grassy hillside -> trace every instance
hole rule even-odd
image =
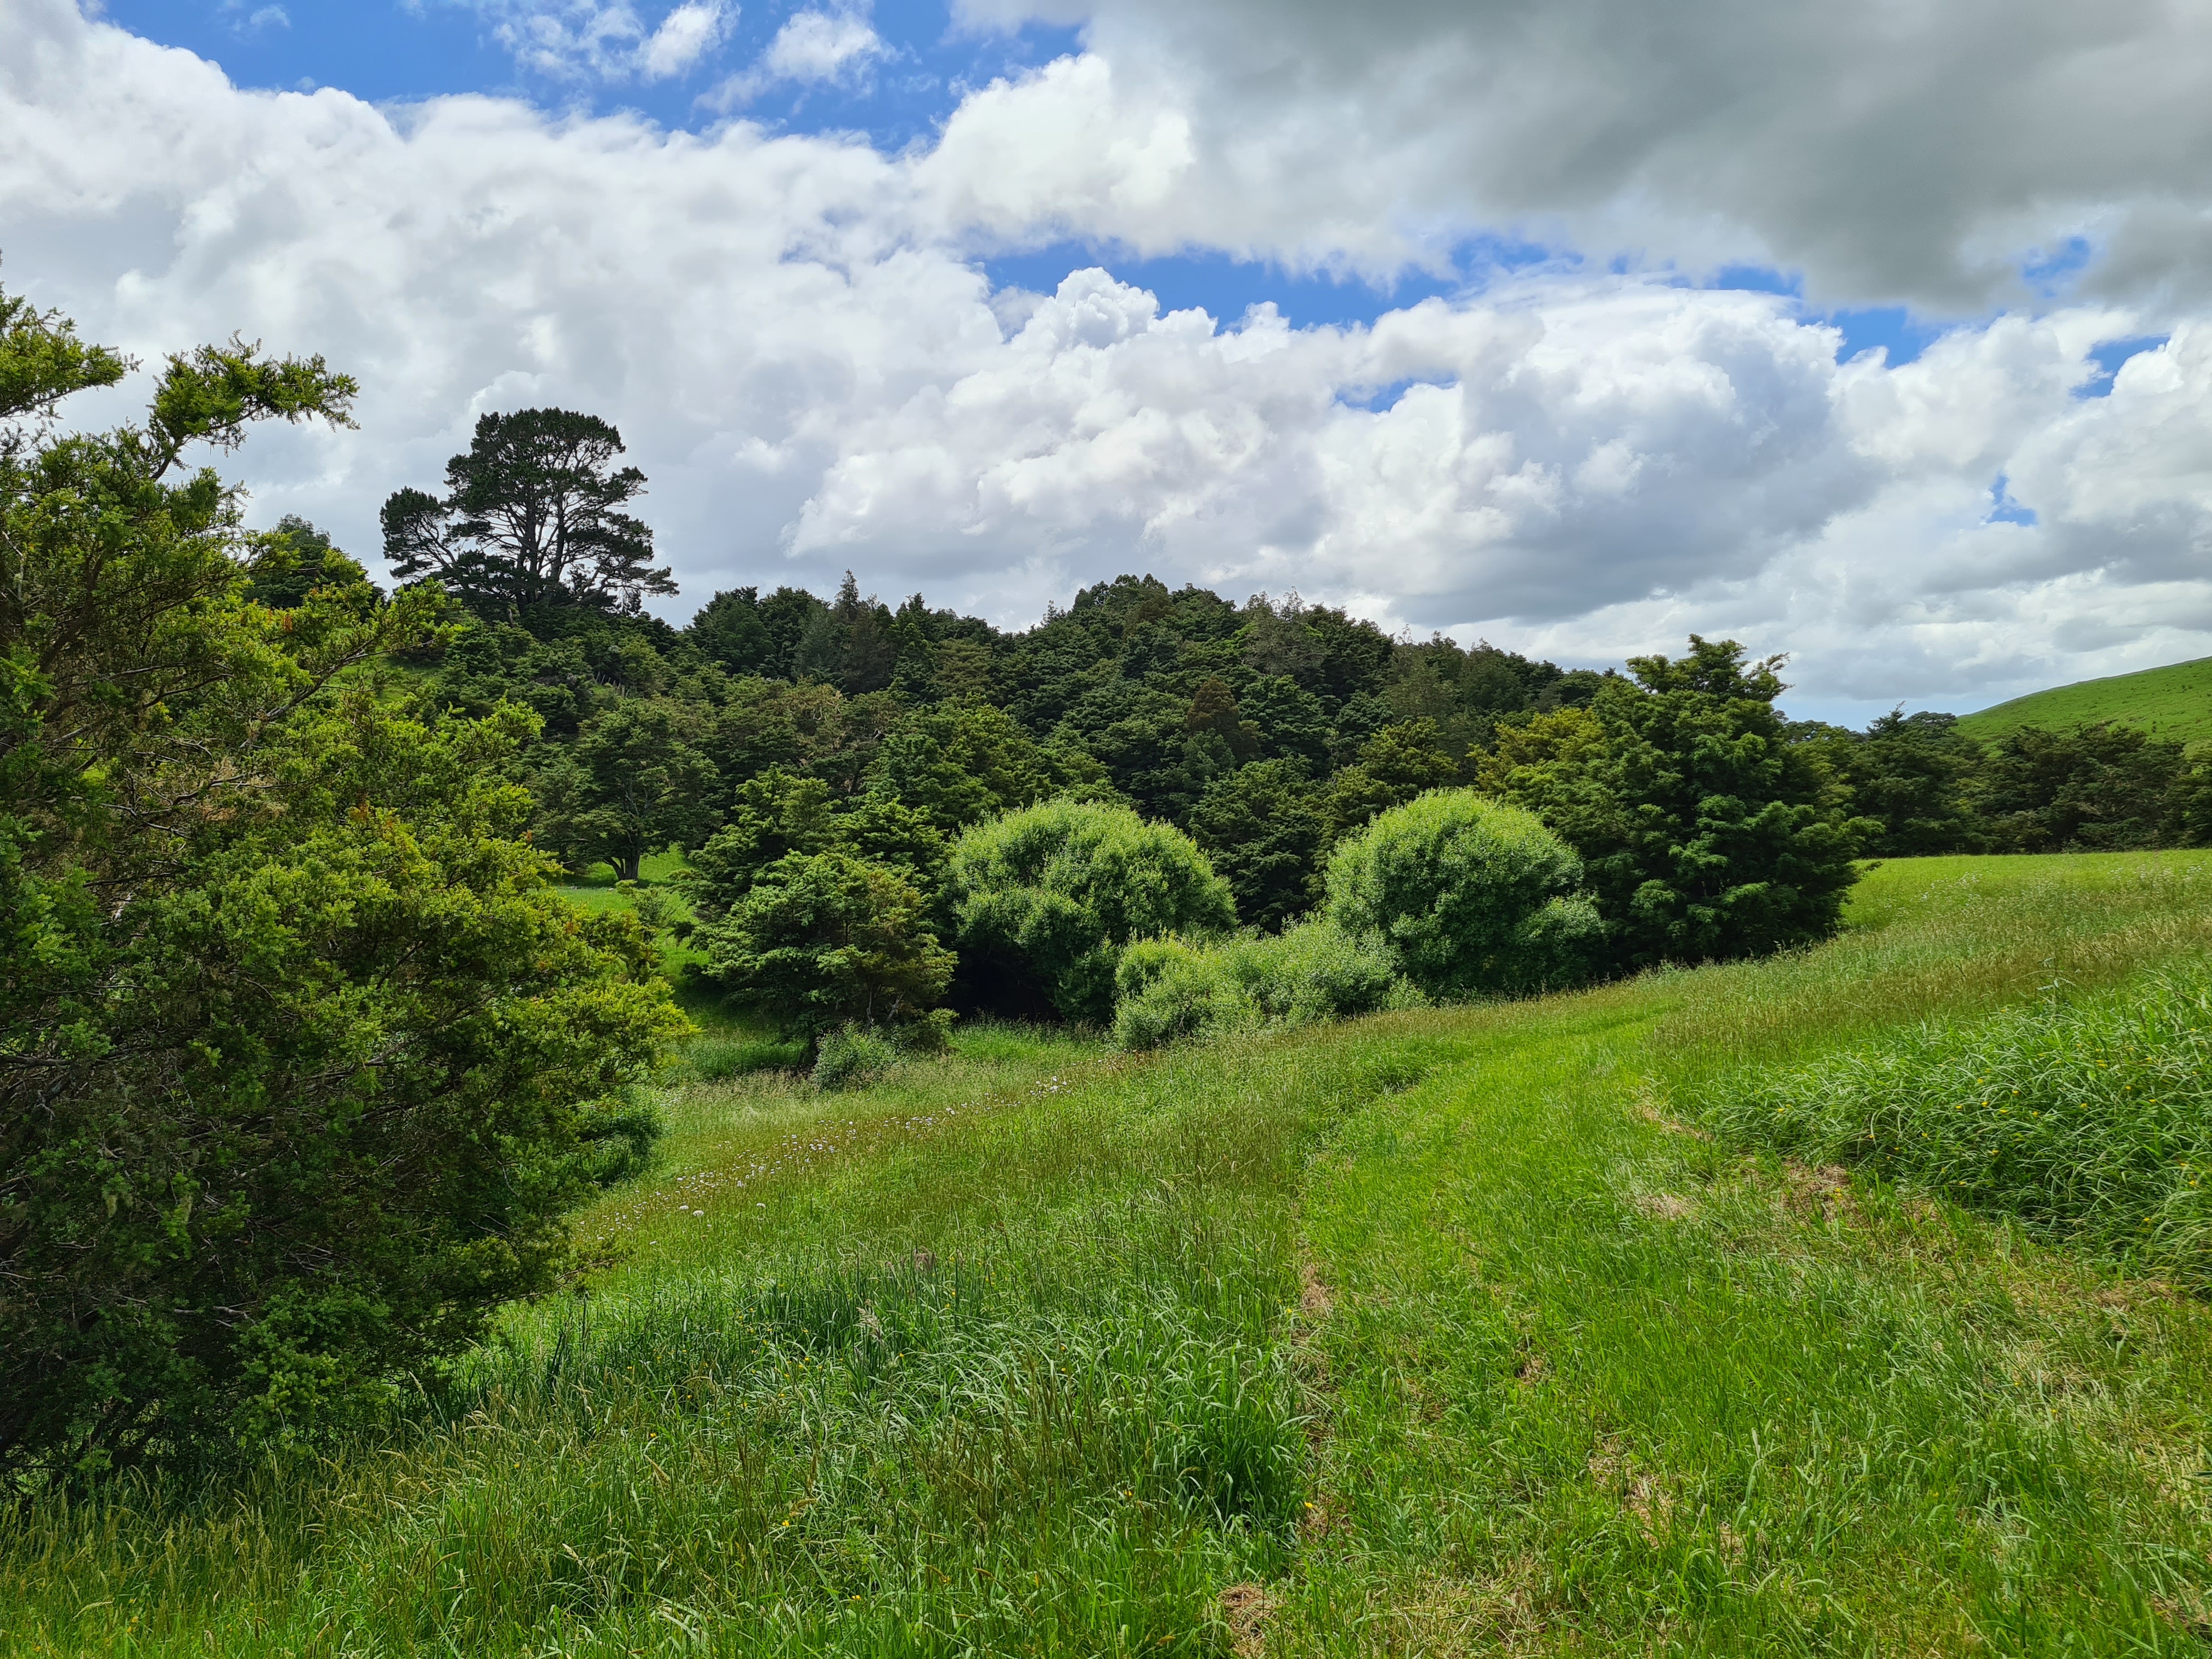
[[[2212,657],[2133,673],[2081,682],[2033,693],[1960,718],[1958,729],[1978,738],[1993,738],[2018,726],[2068,729],[2084,723],[2115,721],[2142,727],[2160,737],[2187,742],[2212,739]]]
[[[1094,1655],[2199,1653],[2212,1624],[2212,1522],[2203,1491],[2212,1306],[1902,1183],[1796,1163],[1717,1136],[1694,1115],[1718,1079],[1806,1063],[1933,1014],[1975,1015],[2202,955],[2212,942],[2212,854],[1892,860],[1857,890],[1848,934],[1819,951],[1513,1006],[1435,1011],[1139,1059],[1064,1036],[986,1026],[870,1091],[830,1097],[763,1076],[674,1090],[665,1163],[586,1218],[608,1261],[588,1290],[518,1312],[453,1386],[378,1443],[270,1470],[243,1490],[184,1500],[141,1490],[0,1520],[0,1650],[42,1654]]]

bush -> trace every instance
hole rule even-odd
[[[985,1000],[1012,1005],[1041,1002],[1064,1018],[1104,1024],[1112,1018],[1116,966],[1130,941],[1169,933],[1201,936],[1227,930],[1237,921],[1231,892],[1191,838],[1169,825],[1145,821],[1127,808],[1059,800],[1018,811],[968,830],[955,846],[947,878],[947,895],[959,945],[975,958],[968,964],[971,983]]]
[[[886,1033],[874,1028],[848,1024],[826,1035],[821,1041],[811,1077],[816,1086],[827,1092],[863,1086],[878,1079],[900,1060],[899,1050]]]
[[[1751,1073],[1723,1082],[1694,1103],[1701,1117],[1731,1135],[1814,1162],[1845,1161],[1923,1184],[1964,1207],[2015,1217],[2045,1236],[2171,1271],[2201,1287],[2212,1282],[2212,965],[2161,971],[2083,1003],[2048,1000],[1973,1022],[1934,1022],[1875,1040],[1842,1055],[1780,1073]]]
[[[1180,1039],[1267,1025],[1296,1026],[1364,1013],[1418,1000],[1419,994],[1398,976],[1395,960],[1374,938],[1354,938],[1325,920],[1299,925],[1279,935],[1247,934],[1210,947],[1170,938],[1138,942],[1125,950],[1117,973],[1116,1041],[1127,1048],[1147,1048]]]
[[[903,872],[834,850],[813,855],[790,854],[771,865],[725,916],[696,930],[693,942],[708,956],[708,976],[741,1000],[779,1021],[788,1033],[811,1039],[841,1024],[897,1024],[923,1018],[941,998],[955,962],[926,924],[923,900]]]
[[[11,1492],[119,1465],[216,1460],[371,1418],[480,1336],[501,1301],[550,1288],[573,1259],[565,1212],[641,1158],[656,1126],[631,1092],[683,1026],[634,919],[580,916],[550,887],[550,860],[525,841],[531,800],[511,780],[538,719],[511,705],[478,720],[428,714],[375,662],[431,640],[442,599],[426,586],[384,602],[349,561],[324,556],[318,582],[299,588],[295,536],[278,549],[242,529],[242,492],[191,463],[191,442],[234,447],[256,417],[343,416],[352,384],[313,362],[270,362],[240,343],[170,358],[144,422],[103,434],[45,419],[58,398],[119,378],[125,364],[0,294],[0,544],[9,550],[0,622],[0,1486]]]
[[[1376,936],[1388,947],[1401,971],[1425,994],[1445,1000],[1489,994],[1524,994],[1573,984],[1586,977],[1602,929],[1592,904],[1580,893],[1581,860],[1533,814],[1467,790],[1436,791],[1386,813],[1338,846],[1328,865],[1327,916],[1346,933]]]

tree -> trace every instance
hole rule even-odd
[[[946,879],[946,902],[971,985],[987,1000],[1102,1024],[1111,1018],[1118,957],[1130,941],[1170,933],[1201,936],[1230,929],[1237,921],[1231,895],[1194,842],[1171,825],[1146,822],[1127,809],[1054,800],[971,828],[956,842]]]
[[[2005,850],[2031,853],[2066,850],[2132,850],[2178,843],[2185,837],[2187,769],[2183,745],[2124,724],[2084,724],[2068,732],[2022,726],[2003,735],[1991,746],[1979,784],[1981,809],[1988,834]]]
[[[533,722],[511,706],[489,720],[419,720],[374,665],[383,653],[431,636],[442,601],[422,590],[385,605],[363,582],[323,583],[281,611],[252,598],[258,576],[293,554],[243,530],[239,489],[181,461],[191,441],[234,448],[256,418],[344,420],[353,384],[315,359],[270,361],[240,342],[169,358],[143,425],[55,436],[40,422],[70,389],[111,382],[122,362],[0,295],[0,1468],[10,1480],[220,1454],[354,1417],[477,1336],[499,1301],[552,1284],[566,1261],[564,1213],[643,1127],[629,1091],[680,1023],[631,922],[579,918],[547,884],[550,864],[522,837],[529,802],[507,775]]]
[[[1378,813],[1413,800],[1425,792],[1458,782],[1460,768],[1444,747],[1435,722],[1425,719],[1386,725],[1364,743],[1355,763],[1334,773],[1320,804],[1329,845],[1372,819]]]
[[[908,718],[886,735],[871,765],[867,782],[872,792],[922,811],[947,835],[1010,809],[1030,805],[1051,791],[1056,781],[1049,757],[1003,711],[975,704],[933,709]]]
[[[387,499],[381,512],[386,558],[403,579],[434,575],[479,616],[512,619],[531,607],[567,605],[636,611],[642,595],[677,592],[671,571],[653,566],[653,532],[642,521],[620,509],[646,489],[646,477],[636,466],[613,467],[624,446],[616,428],[595,416],[559,409],[532,409],[479,417],[469,452],[448,460],[444,497],[404,488]]]
[[[1477,760],[1477,785],[1538,812],[1583,858],[1618,967],[1724,958],[1770,951],[1826,938],[1837,927],[1860,842],[1878,826],[1826,805],[1823,774],[1803,745],[1793,744],[1773,702],[1782,690],[1778,657],[1748,664],[1740,644],[1692,637],[1688,656],[1630,659],[1632,678],[1607,679],[1585,710],[1569,708],[1498,730],[1496,749]]]
[[[1604,931],[1595,908],[1580,890],[1583,867],[1572,851],[1533,813],[1464,789],[1433,792],[1386,812],[1334,850],[1328,863],[1327,919],[1349,935],[1379,939],[1412,981],[1430,996],[1454,1000],[1493,994],[1522,994],[1568,986],[1589,976]]]
[[[694,617],[684,632],[704,655],[732,675],[780,674],[787,664],[762,616],[757,587],[745,587],[717,593]]]
[[[584,723],[574,742],[562,750],[538,775],[538,840],[573,870],[581,871],[603,858],[615,867],[619,879],[636,881],[643,856],[672,845],[696,846],[713,831],[719,781],[714,764],[696,745],[704,724],[697,711],[667,698],[625,697]]]
[[[1863,734],[1846,734],[1841,741],[1821,744],[1839,781],[1850,791],[1851,810],[1881,825],[1864,844],[1867,854],[1878,856],[1914,856],[1979,849],[1985,837],[1971,796],[1986,759],[1980,744],[1954,731],[1955,716],[1926,713],[1905,715],[1900,708],[1875,719]]]
[[[951,977],[955,959],[927,927],[924,899],[902,872],[838,850],[816,854],[792,854],[770,865],[726,915],[696,929],[692,942],[708,956],[709,977],[735,997],[775,1018],[787,1031],[813,1040],[840,1024],[896,1025],[919,1019],[937,1006]]]
[[[1238,916],[1249,924],[1274,932],[1311,908],[1321,895],[1321,874],[1328,844],[1316,791],[1298,762],[1277,760],[1254,763],[1213,781],[1192,814],[1191,834],[1231,888]]]

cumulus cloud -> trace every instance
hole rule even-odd
[[[1264,306],[1233,320],[1172,310],[1100,269],[1074,272],[1051,294],[993,293],[971,252],[1051,224],[1018,203],[1058,167],[1072,198],[1182,211],[1172,182],[1188,125],[1119,124],[1111,67],[1094,53],[1054,66],[1131,145],[963,150],[961,124],[1018,88],[977,93],[933,147],[889,156],[854,138],[778,135],[739,120],[692,136],[628,118],[550,118],[513,100],[465,96],[379,110],[341,92],[241,93],[210,64],[82,17],[66,0],[27,0],[0,15],[0,179],[9,282],[142,356],[242,326],[278,349],[320,351],[363,380],[359,432],[274,431],[242,453],[261,518],[301,511],[373,554],[376,505],[398,484],[433,484],[481,411],[558,402],[615,419],[653,483],[644,505],[693,602],[735,582],[830,584],[848,565],[887,595],[916,589],[1012,623],[1117,570],[1346,602],[1392,626],[1440,627],[1586,660],[1675,644],[1692,628],[1796,650],[1807,697],[1973,702],[2038,683],[2202,653],[2212,616],[2212,325],[2194,315],[2087,304],[1954,329],[1911,365],[1838,356],[1840,337],[1776,295],[1695,289],[1648,276],[1540,276],[1387,313],[1371,326],[1299,330]],[[2105,381],[2089,354],[2104,341],[2163,336]],[[2000,475],[2024,518],[1992,514]]]
[[[1054,64],[969,104],[946,134],[949,150],[1088,147],[1101,158],[1066,197],[1033,165],[1000,189],[1001,224],[1048,219],[1150,251],[1204,243],[1312,264],[1385,269],[1441,258],[1469,233],[1504,229],[1586,252],[1705,269],[1742,260],[1796,270],[1823,304],[1918,302],[1959,313],[2031,297],[2022,264],[2072,264],[2087,249],[2092,283],[2112,294],[2203,293],[2212,235],[2212,176],[2198,163],[2212,147],[2212,9],[2185,0],[1904,0],[1876,6],[1774,5],[1770,0],[1376,0],[1357,7],[1310,0],[964,0],[971,24],[1035,18],[1085,24],[1084,67]],[[1164,174],[1158,133],[1181,133],[1181,151]]]
[[[731,19],[720,0],[690,0],[670,12],[641,46],[638,54],[640,70],[648,79],[663,79],[682,75],[699,62],[721,41]]]
[[[496,38],[526,72],[558,81],[665,79],[684,74],[705,58],[725,38],[737,9],[725,0],[683,0],[649,29],[636,9],[624,0],[455,0],[471,6],[486,19]]]
[[[890,49],[874,31],[863,8],[845,8],[833,10],[804,9],[787,18],[752,68],[727,80],[703,101],[726,110],[742,106],[777,85],[852,85],[875,63],[890,55]]]

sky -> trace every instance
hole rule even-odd
[[[434,488],[481,413],[554,404],[611,419],[652,483],[641,507],[684,592],[655,607],[678,623],[720,587],[838,581],[1023,624],[1119,572],[1343,605],[1385,625],[1595,665],[1706,635],[1790,654],[1790,712],[1857,723],[1894,705],[1966,711],[2039,686],[2212,654],[2212,63],[2209,0],[1892,0],[1848,9],[1749,0],[956,0],[874,6],[815,0],[10,0],[0,9],[0,281],[143,359],[236,331],[356,374],[358,428],[270,430],[223,464],[251,483],[255,522],[302,513],[375,568],[378,505],[397,487]],[[144,379],[78,409],[87,425],[126,417]]]

